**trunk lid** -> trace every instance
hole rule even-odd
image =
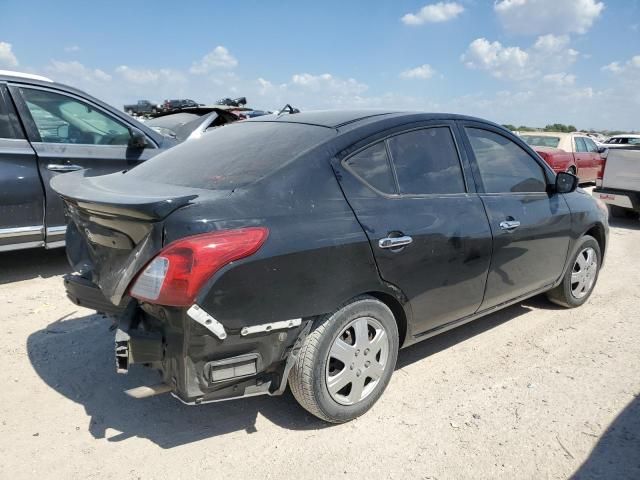
[[[63,198],[70,222],[67,231],[67,253],[74,270],[97,285],[106,297],[115,305],[120,304],[129,284],[138,272],[163,246],[163,226],[165,218],[175,211],[193,203],[195,199],[228,196],[229,191],[212,191],[162,184],[129,178],[121,173],[95,177],[85,177],[83,171],[54,177],[50,186]]]

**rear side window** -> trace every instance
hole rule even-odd
[[[384,193],[391,194],[395,193],[395,184],[388,158],[386,147],[384,142],[379,142],[359,152],[345,160],[344,165],[364,181],[374,188]]]
[[[4,102],[8,102],[7,94],[5,93],[4,88],[0,85],[0,139],[10,139],[23,138],[22,136],[17,134],[13,127],[12,122],[12,117],[11,117],[8,105]]]
[[[300,124],[280,122],[260,122],[246,121],[224,126],[206,133],[200,138],[187,141],[146,161],[126,174],[131,176],[161,183],[207,189],[222,190],[238,188],[254,182],[268,175],[295,158],[305,151],[319,144],[335,135],[335,131],[327,128]]]
[[[466,192],[457,150],[450,129],[446,127],[435,127],[408,132],[394,136],[388,140],[390,152],[397,176],[401,194],[437,194],[460,193]]]
[[[473,128],[465,128],[473,150],[480,175],[486,193],[546,192],[546,179],[542,168],[529,154],[513,141],[501,135],[486,130]]]
[[[575,137],[574,141],[575,141],[576,152],[587,152],[588,150],[585,141],[582,137]]]

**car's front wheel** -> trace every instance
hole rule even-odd
[[[577,251],[572,258],[570,265],[566,272],[562,282],[556,287],[547,293],[547,297],[553,302],[562,306],[569,308],[577,307],[585,303],[591,294],[597,281],[600,267],[602,263],[602,255],[600,247],[597,241],[589,235],[585,235],[579,241]]]
[[[316,320],[312,330],[305,340],[289,378],[289,384],[294,396],[301,405],[312,414],[328,422],[341,423],[354,419],[368,411],[379,398],[387,386],[396,364],[399,342],[397,325],[392,312],[385,304],[372,297],[360,297],[330,314]]]

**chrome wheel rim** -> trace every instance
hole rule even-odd
[[[589,293],[594,285],[597,274],[598,266],[598,260],[596,251],[591,247],[587,247],[579,253],[574,264],[571,276],[571,294],[577,299],[581,299]]]
[[[328,391],[332,399],[342,405],[353,405],[367,398],[376,388],[383,376],[388,362],[390,346],[389,336],[382,324],[377,320],[371,317],[362,317],[352,321],[344,328],[340,332],[333,341],[327,357],[325,378]]]

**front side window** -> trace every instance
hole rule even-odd
[[[381,192],[389,194],[395,193],[395,184],[390,166],[384,141],[381,141],[359,152],[345,160],[344,165],[364,181],[374,188]]]
[[[501,135],[482,129],[466,127],[466,131],[472,147],[481,179],[486,193],[521,193],[528,192],[533,193],[546,191],[546,180],[542,167],[523,149],[513,141]]]
[[[631,145],[636,145],[634,146],[640,145],[640,138],[629,138],[628,140],[628,144]]]
[[[575,151],[578,152],[588,152],[587,147],[584,138],[580,137],[575,137],[574,142],[575,140]]]
[[[595,143],[591,138],[585,137],[583,139],[585,143],[587,151],[593,153],[594,153],[598,151],[598,149]]]
[[[401,194],[436,194],[465,193],[465,187],[457,150],[451,131],[448,127],[436,127],[412,131],[391,137],[388,142],[392,160],[397,176]]]
[[[20,90],[43,142],[71,144],[110,145],[128,145],[131,135],[128,128],[119,122],[88,104],[68,96],[47,91],[25,88],[21,88]]]

